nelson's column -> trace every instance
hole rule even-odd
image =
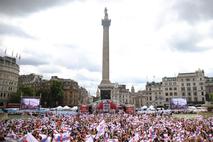
[[[101,90],[100,91],[101,100],[106,99],[111,99],[111,94],[113,87],[113,83],[112,85],[109,79],[109,28],[111,21],[108,17],[107,9],[105,8],[104,14],[105,13],[104,19],[102,19],[103,33],[103,46],[102,63],[102,80],[99,86],[97,87]]]

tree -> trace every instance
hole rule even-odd
[[[11,94],[11,95],[9,99],[9,102],[12,103],[20,103],[21,97],[18,93],[15,93]]]
[[[213,101],[213,93],[210,93],[209,95],[209,99],[212,103]]]
[[[63,95],[64,91],[63,93],[63,86],[62,82],[55,80],[54,79],[51,83],[50,94],[51,95],[49,99],[50,99],[51,103],[50,101],[50,106],[53,107],[53,106],[62,105]]]
[[[50,91],[43,89],[37,92],[37,96],[41,96],[40,103],[42,107],[49,107],[51,102],[50,101]]]
[[[24,96],[35,96],[36,94],[35,90],[31,87],[27,86],[23,86],[19,88],[17,92],[21,97],[21,95]]]
[[[10,98],[9,97],[9,102],[14,103],[20,103],[21,99],[21,96],[35,96],[36,93],[35,92],[33,88],[28,86],[22,86],[18,88],[17,93],[12,94]]]

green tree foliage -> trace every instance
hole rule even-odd
[[[51,107],[54,107],[58,105],[62,105],[63,95],[63,86],[62,82],[54,80],[51,82],[50,93],[50,95],[49,100],[51,101],[50,104]]]
[[[210,93],[209,95],[209,99],[212,103],[213,101],[213,93]]]
[[[49,97],[50,99],[50,92],[48,90],[42,89],[44,90],[41,90],[37,92],[37,96],[41,96],[40,102],[41,101],[40,103],[42,107],[50,107],[50,103],[51,104]]]
[[[35,94],[34,88],[33,90],[32,88],[27,86],[28,87],[22,87],[24,86],[20,87],[19,88],[17,91],[17,93],[12,94],[9,100],[9,102],[16,103],[20,103],[21,97],[22,96],[35,96],[36,92]]]
[[[36,94],[35,90],[31,87],[27,87],[29,86],[25,87],[20,87],[18,91],[19,94],[23,96],[35,96]]]
[[[20,99],[21,99],[20,95],[18,93],[15,93],[11,94],[11,95],[9,99],[9,102],[12,103],[20,103]]]

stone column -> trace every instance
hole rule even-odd
[[[103,34],[103,49],[102,64],[102,79],[101,84],[108,84],[110,83],[109,76],[109,28],[111,21],[112,20],[108,19],[108,15],[106,7],[105,9],[105,15],[103,20],[102,18]]]

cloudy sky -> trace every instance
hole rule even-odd
[[[110,81],[125,84],[130,88],[133,84],[137,90],[144,89],[146,81],[160,81],[163,76],[175,76],[180,72],[192,72],[199,69],[204,69],[206,76],[213,76],[213,66],[212,62],[213,56],[213,0],[30,0],[0,0],[0,53],[3,57],[5,53],[9,56],[21,55],[21,60],[17,60],[20,65],[20,74],[34,73],[39,74],[48,79],[51,76],[56,75],[62,78],[70,78],[75,80],[93,94],[101,80],[102,46],[102,32],[101,20],[104,16],[104,8],[108,7],[109,18],[111,19],[110,34]]]

